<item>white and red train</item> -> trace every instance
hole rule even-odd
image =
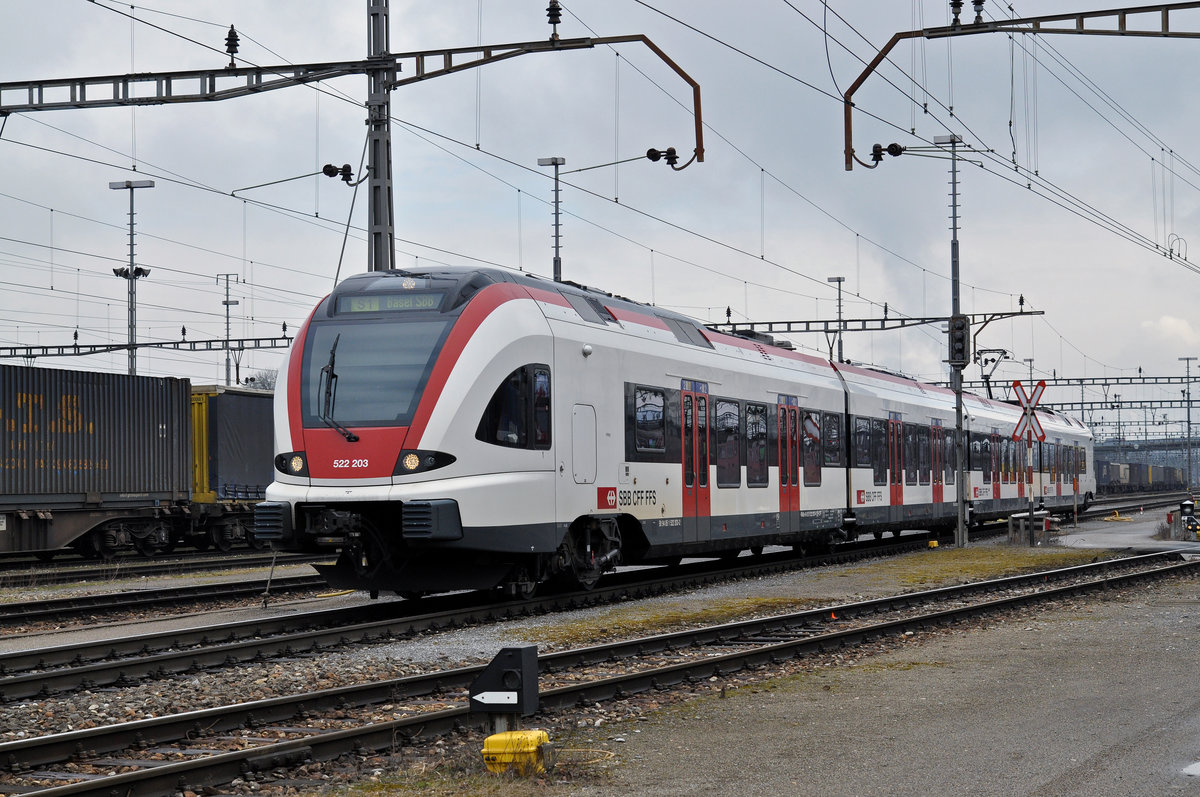
[[[501,585],[521,594],[554,577],[589,585],[618,563],[669,561],[691,555],[734,555],[744,549],[776,544],[818,548],[865,533],[954,526],[956,520],[953,392],[899,376],[806,355],[766,341],[713,331],[682,315],[585,288],[497,270],[442,268],[436,270],[375,272],[347,279],[320,303],[299,333],[276,385],[276,478],[256,510],[255,536],[285,550],[341,549],[341,557],[324,571],[334,585],[406,594]],[[970,508],[974,519],[996,518],[1027,507],[1025,446],[1010,441],[1020,409],[969,394],[964,398]],[[1075,419],[1039,410],[1046,442],[1035,443],[1032,488],[1037,505],[1057,512],[1088,503],[1095,491],[1091,432]]]

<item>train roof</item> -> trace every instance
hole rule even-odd
[[[826,358],[800,352],[788,341],[777,340],[769,335],[748,330],[725,332],[708,327],[681,313],[640,302],[590,286],[568,281],[558,282],[532,274],[489,267],[433,265],[427,267],[362,273],[345,278],[333,291],[331,298],[349,294],[389,293],[402,287],[396,280],[423,279],[427,286],[446,291],[450,298],[442,307],[443,312],[459,307],[489,284],[512,283],[534,290],[559,294],[584,320],[600,323],[631,321],[645,325],[646,321],[671,332],[680,343],[709,349],[724,346],[756,350],[768,359],[775,358],[838,371],[845,378],[861,386],[873,383],[882,391],[918,394],[952,400],[953,393],[949,388],[874,367],[846,362],[836,363]],[[1011,403],[964,392],[964,401],[975,402],[979,407],[1006,415],[1012,412]],[[1081,421],[1048,409],[1039,407],[1038,414],[1068,426],[1087,429]]]

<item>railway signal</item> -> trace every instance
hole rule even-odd
[[[1026,394],[1020,380],[1013,380],[1013,389],[1023,410],[1023,414],[1012,435],[1012,439],[1018,443],[1024,436],[1027,442],[1027,459],[1026,476],[1028,504],[1027,518],[1030,547],[1035,545],[1033,482],[1033,440],[1035,436],[1042,443],[1045,439],[1045,432],[1035,413],[1036,407],[1046,388],[1045,380],[1040,380],[1030,394]]]
[[[1013,432],[1012,439],[1019,442],[1029,432],[1041,442],[1045,441],[1045,432],[1034,411],[1046,387],[1045,381],[1041,379],[1030,394],[1026,394],[1020,380],[1014,380],[1013,387],[1024,413]]]
[[[956,314],[950,317],[949,328],[949,348],[948,361],[951,366],[960,370],[966,367],[970,362],[970,318],[964,314]]]

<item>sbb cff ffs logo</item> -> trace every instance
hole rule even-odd
[[[616,510],[618,507],[618,495],[616,487],[602,488],[597,488],[597,505],[599,509],[605,509]]]

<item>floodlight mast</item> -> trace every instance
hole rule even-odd
[[[114,275],[127,279],[128,350],[128,375],[132,376],[136,375],[136,279],[150,275],[150,269],[140,268],[135,265],[135,230],[134,189],[145,188],[153,188],[156,184],[151,180],[128,180],[110,182],[108,186],[111,190],[129,190],[129,266],[113,269]]]

